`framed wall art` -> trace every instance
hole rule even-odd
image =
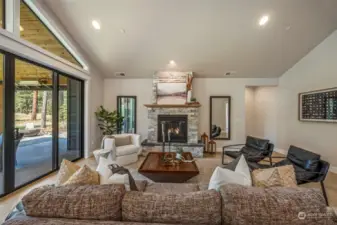
[[[330,88],[332,89],[327,89],[307,92],[299,94],[299,121],[328,122],[337,123],[337,88]]]

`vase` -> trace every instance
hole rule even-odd
[[[192,94],[192,90],[188,90],[187,93],[187,103],[191,103]]]

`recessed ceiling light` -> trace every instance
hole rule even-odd
[[[262,26],[266,25],[269,20],[269,16],[265,15],[263,16],[259,19],[259,25]]]
[[[100,30],[101,29],[101,25],[100,24],[97,20],[93,20],[92,22],[92,26],[97,30]]]
[[[170,65],[175,65],[176,64],[174,60],[170,60],[169,64],[170,62]]]

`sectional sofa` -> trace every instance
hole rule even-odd
[[[335,224],[333,215],[326,206],[320,189],[296,188],[285,188],[277,187],[264,189],[230,184],[221,186],[219,190],[207,190],[202,185],[194,184],[170,184],[154,183],[147,186],[144,191],[126,191],[124,185],[106,185],[64,186],[60,187],[46,186],[33,190],[22,199],[26,215],[17,216],[5,222],[4,225],[53,225],[64,224],[87,225],[91,224],[98,225],[128,225],[173,224],[206,225],[279,225],[283,224],[308,225],[320,224],[329,225]]]

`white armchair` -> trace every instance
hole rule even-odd
[[[142,151],[141,144],[140,135],[136,134],[117,134],[110,138],[105,138],[103,142],[103,149],[95,150],[93,153],[95,157],[97,162],[99,162],[99,158],[102,156],[110,159],[117,164],[121,166],[137,162],[138,156]]]

